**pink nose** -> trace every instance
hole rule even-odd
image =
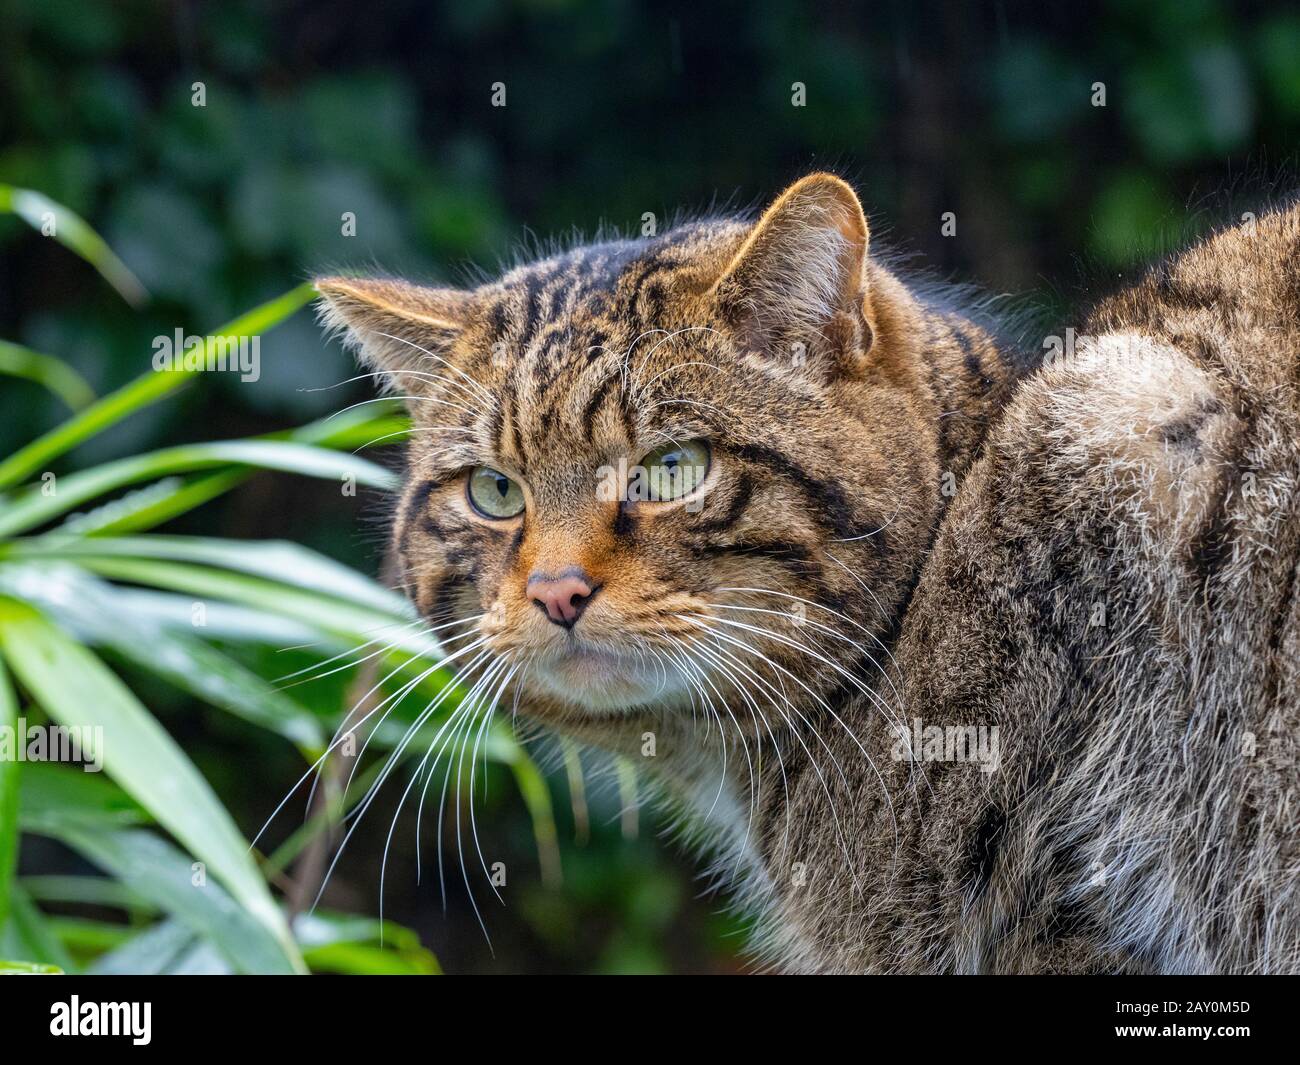
[[[585,573],[575,569],[556,577],[537,575],[531,577],[526,586],[526,594],[546,615],[550,621],[566,628],[572,628],[577,622],[594,593],[593,585]]]

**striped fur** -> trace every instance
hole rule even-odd
[[[763,917],[759,951],[787,968],[811,971],[1272,971],[1300,969],[1295,891],[1297,567],[1299,212],[1276,213],[1196,247],[1097,309],[1080,350],[1020,380],[1026,362],[968,316],[941,305],[868,254],[868,226],[852,189],[829,175],[812,175],[785,192],[760,219],[706,220],[652,238],[592,244],[521,267],[470,293],[333,277],[319,282],[323,316],[412,408],[409,475],[393,528],[404,588],[431,622],[475,616],[493,651],[519,663],[519,709],[535,721],[644,762],[667,794],[693,810],[727,880]],[[626,468],[664,442],[707,439],[714,455],[704,488],[681,502],[654,503],[603,498],[597,471]],[[900,726],[997,730],[998,763],[899,758]],[[551,626],[524,594],[529,574],[581,567],[599,590],[572,631]],[[520,518],[489,522],[466,504],[465,471],[484,464],[524,485],[527,506]]]

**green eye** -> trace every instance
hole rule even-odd
[[[704,440],[692,440],[680,445],[666,445],[646,455],[640,462],[642,482],[636,497],[655,502],[663,502],[678,499],[691,493],[702,483],[708,473],[710,462],[710,448]]]
[[[523,511],[525,504],[522,491],[518,484],[505,475],[492,468],[481,466],[472,470],[468,478],[467,489],[468,498],[476,511],[486,517],[494,519],[504,519],[516,516]]]

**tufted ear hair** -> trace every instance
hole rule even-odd
[[[327,276],[314,281],[319,296],[318,317],[327,328],[342,332],[348,347],[357,352],[360,362],[376,372],[379,386],[389,392],[415,396],[427,391],[431,376],[441,376],[447,367],[443,361],[451,343],[464,327],[469,313],[470,294],[455,289],[424,287],[393,279],[366,280]]]
[[[797,181],[767,208],[712,288],[722,314],[735,328],[745,350],[801,364],[803,359],[816,360],[831,372],[852,372],[861,369],[873,338],[867,278],[868,225],[858,197],[847,183],[832,174],[816,173]]]

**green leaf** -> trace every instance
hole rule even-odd
[[[161,371],[149,371],[118,390],[97,401],[60,425],[14,453],[0,465],[0,488],[10,487],[37,472],[45,470],[51,461],[92,437],[116,424],[129,415],[167,396],[191,379],[194,372],[181,369],[168,369]],[[310,284],[303,284],[233,320],[212,334],[213,343],[220,338],[264,333],[289,317],[314,297],[314,290]]]
[[[187,925],[173,918],[156,923],[128,939],[119,946],[95,959],[87,968],[87,973],[94,975],[159,975],[173,972],[198,939]]]
[[[337,480],[348,477],[368,486],[390,489],[396,486],[396,476],[366,459],[296,442],[272,440],[235,440],[181,446],[129,457],[61,477],[54,484],[54,491],[47,493],[47,485],[35,485],[14,495],[0,512],[0,536],[11,536],[49,521],[81,503],[133,483],[176,474],[231,465],[245,465]]]
[[[285,737],[314,759],[324,747],[324,736],[319,721],[310,711],[216,648],[189,632],[174,628],[170,630],[130,609],[119,589],[73,567],[63,567],[58,576],[64,594],[53,596],[49,612],[68,618],[80,638],[111,649],[140,668],[211,704]],[[93,542],[113,546],[119,541],[105,540]],[[228,546],[222,541],[212,541],[219,546]]]
[[[77,214],[40,193],[0,183],[0,212],[16,214],[38,232],[52,237],[93,266],[110,285],[132,306],[141,306],[150,297],[143,285],[97,233]]]
[[[113,579],[177,590],[198,596],[231,601],[297,620],[322,633],[336,634],[358,643],[376,639],[391,641],[394,650],[433,661],[443,656],[437,641],[410,623],[412,618],[321,595],[318,591],[209,567],[161,561],[82,555],[77,558],[85,568]]]
[[[14,884],[11,888],[10,920],[0,932],[0,954],[9,957],[22,958],[37,963],[55,966],[67,972],[76,972],[79,967],[54,932],[49,922],[20,886]]]
[[[126,926],[106,921],[59,915],[46,915],[47,927],[76,959],[85,959],[115,948],[131,936],[131,930]]]
[[[281,736],[295,745],[312,759],[317,758],[326,746],[320,722],[310,711],[222,652],[198,639],[175,631],[158,635],[154,642],[143,644],[131,638],[122,638],[121,629],[108,645],[139,667],[160,677],[177,687],[216,707]]]
[[[56,357],[36,352],[11,342],[0,340],[0,374],[24,378],[43,386],[60,398],[65,404],[74,410],[82,408],[95,400],[96,395],[84,378],[64,362]]]
[[[31,975],[61,975],[65,971],[56,966],[37,963],[16,961],[0,959],[0,975],[22,974]]]
[[[356,642],[340,636],[324,638],[319,630],[301,622],[238,605],[214,601],[206,603],[205,636],[214,640],[226,640],[243,644],[258,644],[276,649],[309,645],[322,650],[322,657],[343,651]],[[168,632],[193,633],[195,597],[150,590],[116,586],[118,601],[147,621],[155,621]]]
[[[540,870],[543,882],[549,886],[555,887],[562,881],[558,836],[550,790],[543,776],[535,764],[509,734],[498,731],[487,752],[508,763],[529,813],[538,850]]]
[[[19,761],[0,757],[0,929],[4,928],[8,916],[10,893],[18,853]],[[16,743],[22,741],[17,737],[18,719],[18,704],[2,660],[0,658],[0,730],[12,730]]]
[[[187,604],[187,628],[167,627],[134,609],[127,595],[120,589],[73,567],[62,567],[49,583],[60,589],[43,604],[50,614],[68,622],[80,638],[111,649],[127,660],[207,702],[288,739],[314,759],[325,746],[321,725],[312,713],[225,654],[192,634],[192,604]]]
[[[68,827],[111,830],[150,823],[148,812],[120,787],[101,773],[41,762],[26,763],[21,777],[19,825],[22,830],[55,836]]]
[[[400,954],[372,944],[337,943],[304,951],[304,958],[312,971],[351,975],[441,975],[434,956]]]
[[[95,536],[130,533],[153,528],[202,505],[245,481],[252,474],[251,470],[240,467],[187,477],[164,478],[98,506],[86,513],[70,516],[53,531],[81,536]]]
[[[39,903],[77,904],[120,909],[135,914],[156,914],[157,908],[123,883],[110,877],[85,875],[42,875],[21,877],[19,883],[32,899]]]
[[[207,603],[205,636],[211,639],[281,648],[311,644],[328,649],[323,655],[342,651],[355,644],[354,640],[341,636],[324,638],[318,629],[304,623],[239,605],[213,601]],[[55,561],[0,564],[0,594],[7,593],[32,604],[58,619],[69,605],[64,592],[80,587],[79,576],[91,576],[79,567]],[[194,632],[194,597],[155,590],[114,585],[114,598],[119,607],[144,623],[156,624],[165,631]]]
[[[168,969],[169,975],[232,975],[234,971],[228,962],[208,940],[196,939],[181,954]]]
[[[19,560],[53,558],[83,561],[90,559],[144,559],[219,567],[314,592],[389,615],[391,620],[414,621],[408,601],[395,592],[322,555],[288,541],[242,541],[213,538],[156,535],[128,537],[100,537],[84,539],[53,532],[36,538],[19,540],[0,548],[0,556]]]
[[[74,515],[61,524],[56,531],[88,535],[120,534],[147,530],[198,507],[244,482],[255,472],[247,467],[236,467],[189,478],[166,478],[106,503],[83,515]],[[409,419],[388,414],[365,413],[358,408],[332,416],[285,433],[273,433],[257,439],[289,440],[337,449],[358,448],[377,442],[392,442],[409,428]]]
[[[151,832],[140,830],[93,832],[69,828],[58,837],[136,893],[163,909],[211,944],[239,971],[249,973],[292,973],[294,967],[275,935],[247,912],[214,880],[204,876],[201,886],[193,884],[192,859]]]
[[[414,931],[389,921],[317,913],[299,915],[292,927],[312,971],[356,975],[441,975],[441,969],[434,954],[423,947]]]
[[[21,681],[50,716],[68,727],[103,728],[103,763],[113,778],[200,860],[205,862],[211,875],[226,885],[239,903],[276,937],[289,967],[301,969],[302,963],[285,923],[253,861],[246,843],[206,782],[167,733],[102,662],[25,604],[11,599],[0,599],[0,645]]]

